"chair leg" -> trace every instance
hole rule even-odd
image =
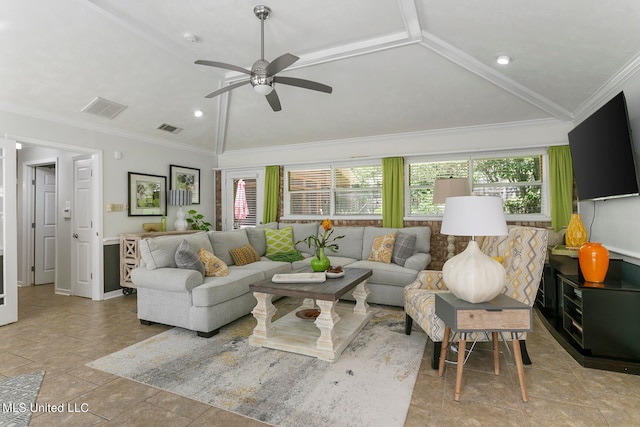
[[[442,342],[433,342],[433,349],[431,361],[431,365],[432,369],[439,369],[439,364],[442,346]]]
[[[528,354],[526,346],[526,340],[519,340],[520,347],[521,351],[522,360],[524,365],[531,365],[532,363]]]
[[[407,314],[405,314],[405,333],[406,335],[410,335],[411,333],[413,323],[413,319]]]

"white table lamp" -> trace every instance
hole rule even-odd
[[[170,190],[168,195],[168,199],[169,205],[175,206],[179,206],[177,214],[177,219],[174,224],[176,231],[183,231],[187,229],[187,222],[185,219],[185,215],[182,209],[183,206],[187,205],[191,205],[192,196],[192,192],[188,190]]]
[[[445,209],[440,233],[452,235],[473,237],[464,251],[448,260],[443,267],[443,278],[447,287],[456,297],[471,303],[488,302],[503,292],[506,278],[505,268],[500,263],[480,251],[474,236],[499,236],[508,234],[502,201],[499,197],[487,196],[463,196],[459,197],[447,197],[445,204]]]
[[[467,196],[470,195],[469,178],[447,178],[443,179],[435,179],[434,186],[433,200],[434,204],[444,205],[447,197]],[[453,257],[455,253],[455,236],[450,234],[447,238],[447,260]]]

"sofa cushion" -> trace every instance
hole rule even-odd
[[[294,244],[293,240],[292,227],[289,226],[278,230],[266,229],[264,231],[266,239],[266,247],[267,245],[265,256],[269,257],[276,254],[290,253],[294,251]]]
[[[295,245],[295,249],[301,252],[310,254],[314,256],[314,250],[308,247],[306,243],[300,242],[309,236],[318,234],[319,224],[314,222],[312,223],[279,223],[278,226],[281,229],[288,227],[292,227],[292,239]]]
[[[168,235],[151,238],[141,239],[139,243],[139,247],[140,255],[147,269],[151,270],[159,268],[176,268],[175,255],[178,247],[183,240],[187,241],[195,251],[204,248],[210,251],[213,250],[206,232],[199,232],[197,233],[178,235]]]
[[[292,271],[291,262],[272,261],[267,258],[262,258],[260,261],[249,264],[243,267],[245,269],[255,271],[259,271],[264,274],[265,278],[271,278],[274,274],[289,273]]]
[[[205,267],[203,263],[196,252],[191,246],[188,241],[183,239],[179,245],[174,256],[176,264],[178,268],[189,269],[198,271],[204,275],[205,273]]]
[[[209,232],[209,237],[213,247],[213,253],[228,265],[233,265],[234,262],[229,252],[232,249],[241,247],[250,243],[247,234],[246,229],[239,229],[241,230],[228,231],[224,232],[218,231]]]
[[[205,277],[222,277],[227,276],[229,271],[227,265],[220,259],[210,252],[203,248],[199,250],[198,255],[202,261],[205,269]]]
[[[416,243],[414,249],[413,254],[420,253],[430,253],[430,243],[431,231],[429,227],[415,227],[395,228],[377,227],[369,226],[364,228],[363,242],[362,247],[362,253],[360,259],[367,259],[375,238],[375,237],[391,233],[400,231],[404,233],[415,234],[416,236]]]
[[[346,236],[343,238],[336,241],[339,247],[336,252],[328,251],[325,252],[327,256],[333,256],[357,259],[362,259],[362,247],[364,227],[333,227],[334,232],[333,232],[332,236]],[[366,259],[372,246],[368,246],[367,253],[364,258]]]
[[[415,281],[418,271],[410,269],[394,264],[384,264],[379,262],[367,261],[362,260],[346,265],[346,268],[363,268],[372,270],[372,276],[368,279],[368,283],[403,287]]]
[[[245,267],[229,266],[229,275],[224,277],[213,277],[205,278],[205,282],[196,287],[192,291],[192,295],[193,305],[207,307],[222,303],[245,294],[249,292],[249,285],[258,282],[264,278],[264,274],[260,271],[246,269]]]
[[[253,247],[249,244],[240,247],[229,250],[230,255],[233,259],[235,265],[240,266],[244,266],[248,264],[256,262],[260,260],[259,256]]]
[[[417,236],[413,234],[398,232],[395,241],[391,261],[397,265],[404,266],[406,261],[413,253]]]
[[[378,236],[374,239],[371,250],[368,257],[368,261],[382,262],[383,263],[390,264],[395,242],[396,234],[398,234],[394,232],[382,236]]]
[[[277,229],[277,222],[272,222],[266,224],[258,225],[255,227],[246,227],[245,229],[250,243],[256,251],[260,256],[264,256],[266,252],[266,244],[265,229]]]

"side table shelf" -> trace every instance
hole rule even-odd
[[[167,235],[174,235],[195,233],[202,230],[187,230],[185,231],[147,232],[135,233],[126,233],[120,234],[120,285],[124,294],[128,295],[135,292],[135,286],[131,280],[131,271],[140,265],[140,256],[139,243],[142,239],[162,236]]]

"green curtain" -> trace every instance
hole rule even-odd
[[[394,157],[392,158],[386,158],[382,159],[382,223],[383,227],[403,227],[404,203],[404,162],[402,157]]]
[[[264,224],[277,221],[277,217],[279,200],[280,174],[280,167],[276,165],[274,166],[267,166],[265,176],[264,199],[263,222]]]
[[[550,192],[552,227],[556,232],[569,223],[573,209],[573,172],[571,155],[569,145],[549,147],[548,151],[549,155],[549,169]]]

